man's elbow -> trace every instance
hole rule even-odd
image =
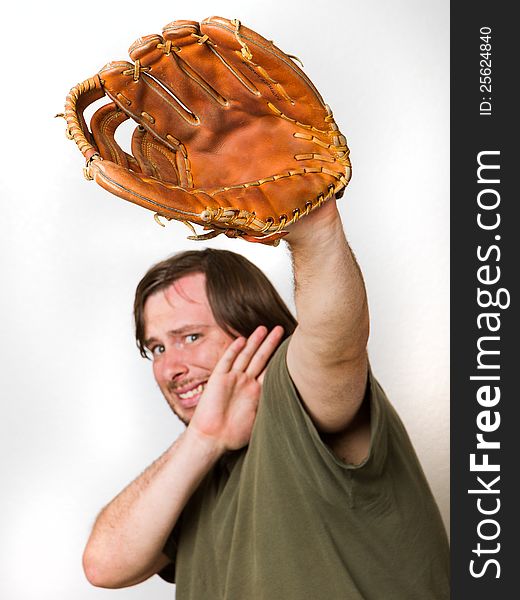
[[[356,332],[356,335],[335,340],[333,339],[323,344],[319,341],[314,345],[313,349],[316,361],[326,368],[343,370],[346,366],[358,364],[363,365],[366,360],[369,331],[368,328]]]
[[[88,544],[83,554],[82,564],[85,575],[90,584],[97,587],[114,589],[122,587],[126,587],[114,576],[114,569],[105,558],[94,552]]]
[[[84,573],[89,583],[96,587],[112,589],[124,588],[138,584],[146,580],[163,569],[171,561],[161,552],[151,563],[137,562],[129,557],[123,557],[120,552],[98,546],[89,541],[84,551],[82,560]]]

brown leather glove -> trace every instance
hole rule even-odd
[[[96,75],[73,88],[67,97],[65,109],[68,136],[75,140],[87,161],[85,175],[118,196],[154,211],[156,219],[160,216],[185,222],[199,224],[211,233],[193,236],[189,239],[207,239],[219,234],[272,244],[285,234],[284,227],[305,215],[331,197],[341,195],[350,178],[349,150],[331,112],[312,83],[290,56],[236,20],[212,17],[202,22],[174,21],[165,27],[162,35],[150,35],[139,39],[128,49],[132,62],[110,62]],[[130,117],[138,123],[132,138],[132,156],[121,149],[114,137],[117,127]],[[87,128],[83,113],[86,107],[105,95],[113,101],[96,110]]]

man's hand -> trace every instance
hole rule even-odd
[[[193,416],[188,429],[197,434],[213,441],[221,452],[239,449],[248,444],[255,419],[259,401],[264,370],[269,359],[278,345],[283,335],[283,327],[277,326],[269,334],[266,327],[260,326],[246,339],[240,336],[232,342],[218,362],[208,381],[207,385]]]
[[[214,370],[187,429],[166,452],[113,500],[98,516],[84,554],[84,568],[90,582],[96,586],[114,588],[129,586],[141,582],[162,569],[170,561],[162,552],[166,540],[188,500],[203,478],[225,451],[241,448],[248,443],[256,415],[260,395],[264,369],[283,336],[283,327],[276,327],[268,334],[266,327],[259,327],[247,338],[238,338],[227,348]]]

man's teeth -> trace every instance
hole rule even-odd
[[[181,399],[188,399],[202,392],[203,388],[204,388],[204,384],[200,384],[200,385],[193,389],[181,394],[178,394]]]

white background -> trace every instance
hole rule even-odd
[[[73,143],[64,139],[65,122],[52,116],[62,110],[67,91],[111,60],[126,59],[126,49],[138,36],[157,32],[172,19],[202,19],[213,14],[239,19],[303,61],[306,72],[331,106],[351,149],[354,177],[340,205],[347,235],[365,275],[372,320],[370,355],[373,369],[408,428],[447,525],[449,502],[449,312],[448,264],[449,204],[449,4],[447,0],[300,1],[216,2],[197,0],[189,3],[171,2],[18,3],[3,20],[0,170],[1,339],[0,502],[0,598],[7,600],[78,600],[98,598],[173,598],[173,588],[156,577],[138,587],[115,591],[92,588],[82,576],[81,553],[93,521],[100,508],[166,448],[181,430],[152,381],[150,364],[140,358],[133,342],[131,307],[136,283],[151,264],[181,249],[204,247],[185,240],[188,230],[177,222],[160,229],[148,211],[117,199],[82,177],[82,158]],[[287,251],[218,238],[210,246],[240,251],[264,269],[292,307]]]

